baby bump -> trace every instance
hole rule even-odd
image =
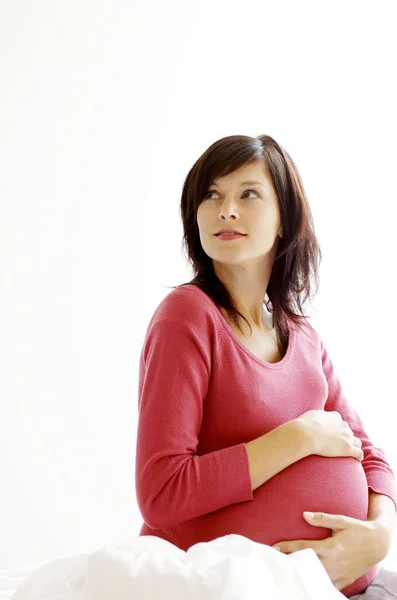
[[[180,524],[177,529],[177,544],[185,549],[200,541],[208,541],[232,533],[240,534],[256,542],[272,545],[279,541],[297,539],[323,539],[332,535],[329,528],[315,527],[307,523],[303,517],[303,511],[323,512],[348,516],[363,520],[367,519],[368,503],[368,485],[361,462],[351,457],[325,457],[310,455],[285,469],[255,490],[253,500],[235,504]]]
[[[254,503],[261,507],[256,520],[256,535],[265,543],[272,544],[283,539],[322,539],[331,535],[331,530],[312,526],[306,522],[303,516],[303,511],[322,512],[333,514],[339,514],[365,520],[368,512],[368,486],[362,463],[351,457],[325,457],[310,455],[279,473],[255,491],[251,510],[255,513]]]

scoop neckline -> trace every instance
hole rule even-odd
[[[295,347],[296,335],[295,329],[292,325],[290,321],[287,320],[287,326],[289,334],[287,349],[282,359],[276,363],[272,363],[264,361],[258,357],[248,349],[233,331],[230,325],[218,306],[216,304],[201,288],[192,284],[188,284],[182,287],[187,287],[194,288],[208,299],[211,304],[216,310],[217,315],[219,315],[223,329],[236,344],[249,356],[258,364],[268,369],[277,369],[282,368],[287,365],[291,361]]]

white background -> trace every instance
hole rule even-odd
[[[319,293],[306,311],[326,344],[347,397],[361,416],[374,442],[381,446],[397,472],[395,433],[396,398],[396,148],[395,25],[393,1],[287,2],[202,0],[194,3],[188,1],[4,0],[0,3],[0,470],[0,567],[6,569],[88,551],[139,532],[141,521],[134,490],[134,471],[139,357],[148,321],[170,286],[190,280],[192,273],[181,250],[182,228],[179,212],[182,183],[193,163],[218,138],[234,134],[270,134],[291,154],[300,172],[313,213],[316,234],[323,252]]]

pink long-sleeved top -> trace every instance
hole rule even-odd
[[[284,357],[277,363],[264,362],[251,352],[236,335],[218,307],[206,293],[190,283],[173,290],[160,302],[149,323],[140,357],[137,437],[135,475],[137,502],[144,521],[139,534],[158,536],[185,550],[199,542],[206,542],[231,533],[242,535],[256,542],[271,545],[283,540],[328,538],[332,533],[330,529],[312,526],[303,519],[303,511],[319,511],[366,520],[368,512],[368,490],[387,495],[397,504],[397,489],[393,472],[381,449],[373,445],[358,415],[347,400],[323,342],[313,327],[305,322],[303,332],[290,320],[288,346]],[[246,443],[312,409],[338,411],[362,442],[363,462],[351,457],[326,457],[311,455],[293,463],[252,492]],[[341,592],[347,597],[362,592],[374,579],[377,569],[377,564]]]

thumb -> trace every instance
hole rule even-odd
[[[306,511],[302,513],[304,517],[311,525],[315,526],[324,527],[337,531],[345,529],[352,524],[353,520],[349,517],[342,515],[337,515],[329,514],[321,512],[308,512]]]

